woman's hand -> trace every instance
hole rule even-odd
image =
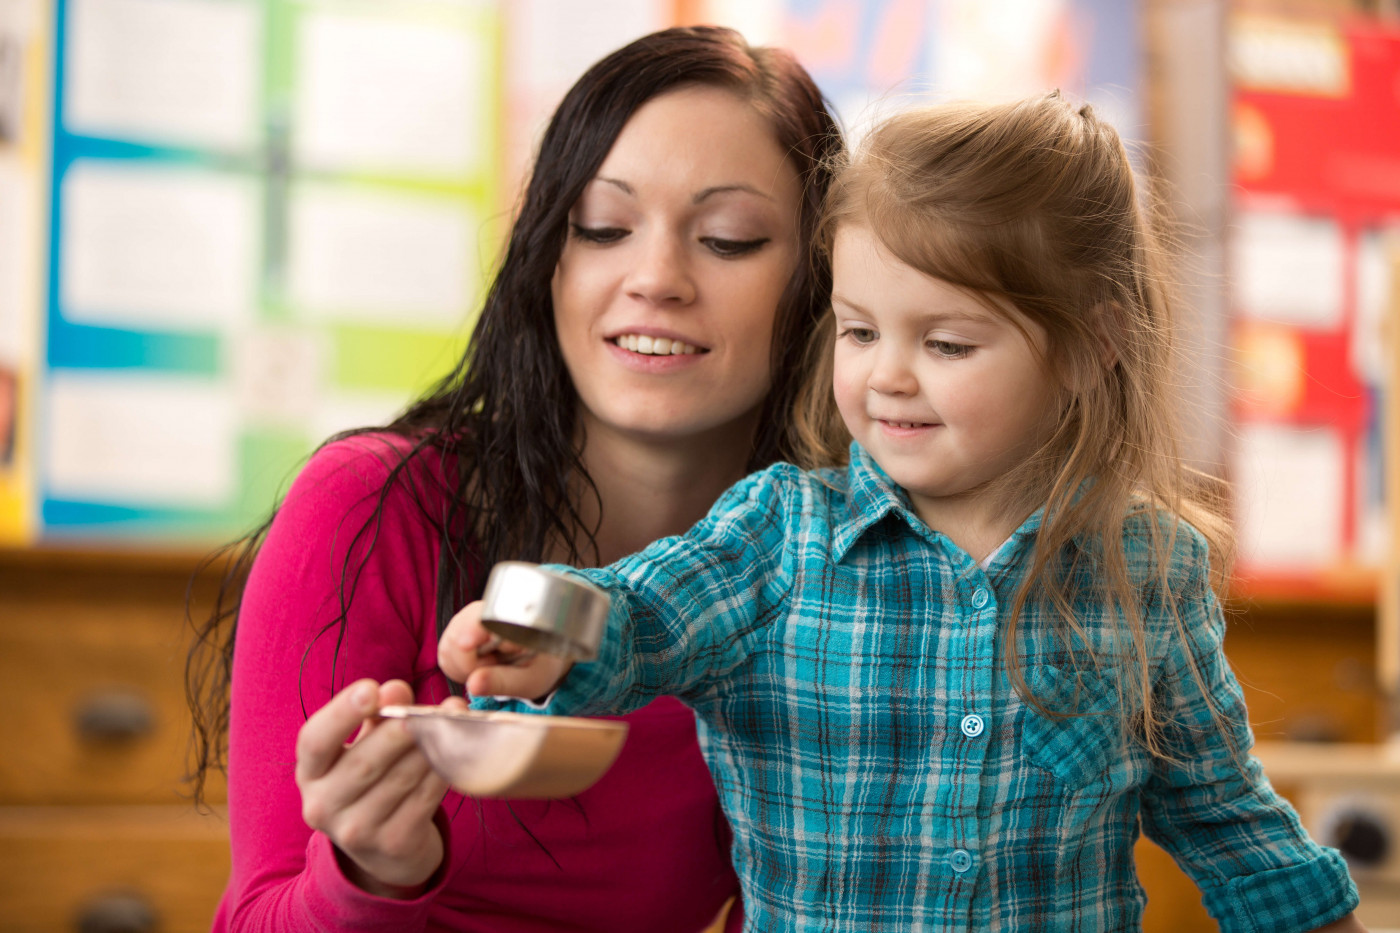
[[[477,600],[467,605],[450,620],[439,643],[438,664],[448,677],[465,685],[472,696],[506,696],[533,699],[544,697],[556,687],[573,665],[570,661],[546,654],[527,651],[492,634],[481,623],[483,602]]]
[[[361,680],[344,689],[307,720],[298,733],[296,779],[302,798],[303,818],[311,828],[325,833],[337,847],[342,869],[353,883],[372,894],[409,899],[421,893],[444,859],[444,844],[433,817],[448,785],[434,773],[402,721],[380,720],[374,715],[382,705],[413,703],[412,691],[406,682],[394,680],[380,686],[372,680]],[[466,704],[457,697],[443,703],[460,708]]]

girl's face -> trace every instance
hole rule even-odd
[[[979,497],[987,484],[1025,461],[1051,434],[1060,408],[1061,390],[1040,360],[1046,344],[1043,328],[1018,315],[1025,333],[1004,314],[997,314],[971,294],[898,261],[862,226],[845,226],[836,233],[833,255],[833,306],[837,327],[834,372],[835,399],[848,429],[894,481],[907,491],[918,514],[933,528],[946,532],[950,523],[994,520]]]
[[[570,231],[552,281],[554,317],[562,354],[582,403],[581,416],[591,444],[601,434],[615,432],[643,442],[689,440],[707,436],[726,444],[731,432],[746,444],[770,382],[769,356],[776,308],[799,257],[797,222],[802,186],[764,118],[738,96],[716,88],[697,86],[670,91],[649,101],[633,114],[570,214]]]

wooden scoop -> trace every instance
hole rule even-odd
[[[522,799],[559,798],[579,794],[600,779],[619,754],[628,731],[627,723],[609,720],[468,710],[447,710],[434,706],[386,706],[379,711],[380,717],[403,719],[436,772],[461,793],[471,796]]]

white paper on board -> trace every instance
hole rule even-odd
[[[1393,301],[1400,301],[1400,279],[1396,278],[1395,271],[1400,259],[1400,226],[1389,230],[1370,230],[1359,237],[1357,247],[1356,323],[1352,333],[1351,352],[1357,376],[1372,386],[1381,387],[1385,384],[1388,354],[1394,349],[1386,339],[1386,319]]]
[[[1331,429],[1268,424],[1240,424],[1234,460],[1234,475],[1239,516],[1239,544],[1241,561],[1253,566],[1282,570],[1308,570],[1344,561],[1342,534],[1344,514],[1349,505],[1344,494],[1344,451],[1341,436]]]
[[[488,168],[494,145],[493,118],[487,102],[495,89],[488,38],[462,26],[398,21],[379,16],[338,14],[319,10],[301,17],[297,34],[293,156],[299,168],[464,178]]]
[[[326,438],[346,430],[370,427],[384,426],[405,409],[410,400],[401,392],[389,392],[330,390],[321,399],[314,417],[310,423],[310,435],[317,438]]]
[[[239,331],[224,343],[228,370],[232,375],[237,406],[246,422],[261,424],[273,424],[300,428],[316,416],[325,372],[326,348],[324,335],[294,328],[258,326]]]
[[[246,0],[73,0],[69,3],[63,113],[66,129],[75,133],[180,146],[242,152],[252,151],[260,142],[263,4]]]
[[[1237,218],[1230,239],[1235,308],[1252,318],[1307,327],[1332,328],[1340,325],[1344,295],[1344,246],[1340,229],[1332,219],[1268,211],[1242,211]]]
[[[288,290],[296,310],[313,320],[329,319],[398,325],[413,324],[452,328],[461,325],[474,298],[477,222],[464,201],[322,184],[305,184],[294,187],[289,198],[289,227]]]
[[[262,247],[260,183],[250,177],[190,168],[87,160],[73,163],[61,186],[60,305],[63,317],[76,322],[107,326],[207,331],[225,329],[249,318],[257,302]]]
[[[671,4],[662,0],[596,0],[587,4],[570,0],[514,0],[506,9],[506,66],[509,71],[506,116],[507,173],[509,185],[517,185],[554,109],[572,84],[599,59],[639,37],[671,25]],[[750,10],[760,11],[771,5],[748,2]],[[713,22],[729,22],[712,10],[708,11]]]
[[[45,426],[47,450],[44,481],[51,498],[132,506],[215,508],[226,506],[235,492],[237,414],[230,385],[213,379],[163,374],[55,370],[50,374]]]
[[[565,90],[598,59],[637,38],[670,25],[671,3],[658,0],[593,0],[587,4],[572,0],[525,0],[512,5],[509,38],[518,81],[541,91]]]

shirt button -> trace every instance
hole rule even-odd
[[[950,864],[954,871],[958,873],[964,873],[970,869],[972,865],[972,857],[970,853],[963,849],[956,849],[951,855]]]
[[[979,609],[984,608],[988,603],[990,598],[985,588],[978,588],[974,593],[971,601],[974,608]]]
[[[968,714],[961,721],[961,730],[967,737],[976,737],[982,734],[984,730],[984,721],[979,715],[973,714]]]

